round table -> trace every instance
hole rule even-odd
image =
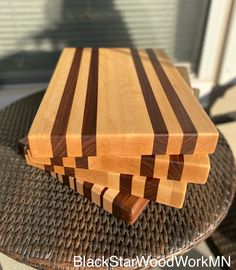
[[[188,184],[186,199],[182,209],[175,209],[151,201],[134,225],[129,225],[113,216],[65,186],[41,170],[28,166],[21,155],[17,151],[18,140],[26,135],[42,98],[44,92],[40,92],[20,100],[0,111],[0,247],[0,251],[12,258],[29,265],[42,269],[73,269],[73,256],[85,255],[89,258],[108,257],[113,255],[125,258],[139,256],[151,256],[158,259],[167,258],[184,253],[209,236],[215,229],[225,216],[231,204],[235,191],[235,177],[236,173],[235,164],[231,150],[225,139],[221,133],[215,154],[210,157],[211,163],[211,171],[206,185]]]

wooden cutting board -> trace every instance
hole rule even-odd
[[[88,182],[92,184],[97,184],[109,188],[118,192],[126,193],[132,195],[142,198],[155,201],[172,207],[181,208],[183,204],[185,198],[187,183],[173,180],[150,178],[138,176],[134,176],[125,174],[112,173],[110,172],[94,171],[83,169],[68,168],[59,166],[46,165],[32,162],[30,158],[26,152],[25,157],[27,163],[32,166],[37,167],[44,170],[62,175],[70,176],[79,180],[77,181]]]
[[[129,224],[133,224],[138,218],[146,206],[148,204],[149,200],[128,194],[129,193],[119,192],[103,186],[85,181],[81,181],[75,178],[68,176],[58,174],[53,172],[49,172],[50,174],[61,182],[74,190],[87,198],[110,213],[124,221]],[[18,142],[20,152],[25,152],[25,147],[26,141],[27,140],[23,139]]]
[[[209,156],[205,154],[183,155],[172,155],[170,156],[166,155],[128,156],[121,156],[113,157],[115,156],[83,157],[65,157],[43,158],[33,158],[28,148],[28,154],[33,162],[48,165],[54,165],[72,168],[79,168],[100,171],[106,171],[125,174],[158,178],[166,178],[172,180],[184,180],[190,183],[198,183],[202,184],[206,182],[210,168]],[[177,69],[190,87],[191,86],[187,70],[185,67],[178,66]],[[22,140],[22,147],[25,147],[27,143],[27,137]]]
[[[195,183],[202,184],[206,183],[210,169],[210,164],[208,155],[201,154],[189,155],[162,155],[132,156],[119,156],[115,157],[111,156],[89,157],[83,157],[47,158],[33,158],[30,151],[27,147],[27,154],[32,162],[35,163],[60,167],[83,169],[88,169],[94,171],[112,172],[117,173],[128,174],[138,176],[143,176],[148,177],[182,181],[190,183]]]
[[[56,178],[61,182],[90,200],[91,201],[105,210],[129,224],[133,224],[138,218],[146,206],[148,204],[149,200],[135,196],[125,193],[116,191],[102,186],[85,181],[81,181],[76,179],[72,177],[62,175],[51,172],[51,175]]]
[[[37,158],[45,157],[76,156],[123,156],[163,154],[179,154],[210,153],[214,152],[218,137],[218,133],[215,127],[206,114],[197,100],[189,90],[189,87],[167,56],[162,50],[109,49],[71,48],[65,48],[62,53],[39,109],[34,120],[28,136],[32,155]]]

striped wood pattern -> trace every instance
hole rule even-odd
[[[190,93],[188,85],[163,51],[159,50],[114,49],[66,48],[62,53],[42,102],[34,120],[28,136],[31,152],[34,157],[48,157],[69,156],[73,157],[88,156],[123,156],[165,154],[178,154],[209,153],[214,152],[218,137],[218,132],[194,96]]]
[[[148,205],[149,200],[128,194],[129,193],[119,192],[111,189],[100,185],[91,183],[86,181],[80,181],[75,178],[58,174],[51,171],[51,175],[58,180],[69,187],[85,197],[108,212],[121,219],[129,224],[133,224],[138,218],[144,209]]]
[[[201,154],[189,155],[162,155],[132,156],[119,156],[115,157],[111,156],[89,157],[68,157],[62,158],[58,157],[52,158],[33,158],[30,151],[28,148],[27,153],[32,162],[52,166],[82,169],[86,169],[100,172],[109,172],[127,174],[138,176],[175,180],[192,183],[204,184],[207,180],[210,168],[210,164],[208,155]]]
[[[172,207],[181,208],[183,205],[184,200],[186,191],[187,183],[170,180],[166,180],[154,178],[141,177],[123,174],[120,174],[108,172],[100,172],[83,169],[65,168],[66,167],[45,165],[32,162],[32,161],[26,152],[25,154],[25,158],[28,164],[35,167],[62,175],[70,176],[77,179],[82,182],[86,181],[92,184],[97,184],[104,187],[120,192],[155,201]]]
[[[89,157],[67,157],[59,158],[61,157],[47,158],[33,158],[29,150],[28,154],[33,162],[48,165],[54,165],[72,168],[79,168],[97,171],[106,171],[133,175],[167,179],[174,180],[183,180],[190,183],[197,183],[201,184],[205,183],[208,177],[210,166],[208,155],[201,154],[189,155],[173,155],[169,156],[165,155],[151,156],[128,156],[130,157],[121,156],[115,157],[111,156]],[[186,67],[181,67],[176,67],[189,86],[191,86],[188,74]],[[28,143],[26,138],[22,140],[22,148]],[[193,94],[195,92],[190,88]]]
[[[62,175],[52,172],[49,173],[61,182],[69,187],[87,198],[110,213],[124,221],[129,224],[133,224],[138,218],[146,206],[148,204],[149,200],[135,196],[122,192],[118,192],[109,188],[99,185],[91,183],[84,181],[80,181],[75,178],[68,176]],[[26,138],[19,140],[19,143],[18,143],[20,151],[26,151],[25,148],[27,142]],[[28,158],[26,154],[26,160],[30,163]]]

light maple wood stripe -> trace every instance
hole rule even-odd
[[[102,171],[95,171],[83,169],[74,169],[74,176],[79,179],[86,181],[86,180],[93,183],[101,185],[106,186],[113,189],[117,189],[121,190],[120,179],[120,174],[118,173],[114,173]],[[138,178],[142,181],[144,181],[145,183],[146,177],[139,176]]]
[[[112,187],[112,189],[119,190],[121,189],[120,184],[120,174],[109,172],[105,172],[107,177],[107,185],[108,187]]]
[[[132,178],[133,183],[131,191],[133,195],[140,197],[143,197],[144,196],[145,186],[145,181],[140,181],[140,177],[134,176],[133,175],[133,180]]]
[[[168,205],[178,208],[182,208],[184,203],[185,197],[186,196],[182,194],[186,194],[187,186],[187,184],[186,183],[182,183],[182,191],[179,187],[178,189],[174,184],[172,188],[172,193],[170,198],[170,202],[169,200]]]
[[[94,171],[83,169],[75,169],[74,171],[75,177],[84,181],[88,181],[93,183],[105,186],[108,186],[108,173],[100,171],[101,172],[95,171]],[[108,187],[111,188],[112,188],[117,185],[111,181],[110,183],[112,185]]]
[[[119,191],[114,190],[110,189],[108,189],[105,193],[103,197],[103,208],[110,213],[113,213],[113,202],[116,196],[118,195]]]
[[[142,94],[137,76],[135,72],[133,61],[129,49],[99,49],[99,71],[98,94],[97,136],[97,152],[102,156],[111,155],[116,156],[125,154],[130,155],[152,152],[153,140],[153,131]]]
[[[65,170],[63,166],[53,166],[54,168],[54,172],[59,173],[57,174],[65,175]]]
[[[168,100],[160,82],[158,78],[147,54],[146,50],[139,50],[139,54],[146,73],[153,92],[158,103],[161,113],[162,114],[167,128],[169,133],[173,134],[173,135],[169,137],[166,151],[174,154],[176,153],[180,153],[183,139],[183,133],[182,129],[170,104]]]
[[[33,157],[28,145],[27,146],[27,153],[31,161],[36,163],[48,165],[52,165],[52,160],[49,158],[37,158]]]
[[[210,163],[209,156],[207,155],[203,155],[198,154],[194,155],[194,157],[190,155],[184,155],[184,164],[182,172],[182,179],[191,179],[193,176],[194,174],[194,183],[203,184],[205,184],[208,178],[210,170]]]
[[[165,155],[157,155],[155,159],[154,173],[153,175],[154,177],[163,178],[167,177],[168,173],[169,163],[170,161],[169,156]]]
[[[72,62],[74,57],[75,49],[73,48],[67,48],[63,50],[58,63],[52,77],[37,113],[35,117],[29,132],[28,137],[29,144],[32,155],[36,157],[52,157],[53,155],[50,135],[52,130],[53,124],[55,120],[56,115],[61,99],[68,76]],[[42,150],[42,144],[43,146],[43,153]]]
[[[63,176],[59,174],[55,174],[57,175],[60,182],[63,183]]]
[[[92,190],[92,201],[99,206],[101,206],[101,194],[104,188],[104,186],[96,185],[97,184],[93,185]]]
[[[83,49],[83,53],[81,61],[80,70],[77,81],[76,88],[72,105],[71,112],[71,116],[68,124],[66,136],[67,140],[66,139],[67,145],[67,151],[68,155],[73,157],[78,156],[82,156],[82,139],[81,139],[83,119],[84,115],[85,100],[86,96],[89,72],[91,57],[91,50],[92,49],[88,48]]]
[[[70,167],[75,168],[76,166],[75,158],[73,157],[64,157],[62,158],[63,164],[63,166],[68,167]]]
[[[36,158],[32,157],[32,155],[29,149],[28,150],[26,146],[25,151],[25,158],[28,164],[29,162],[30,164],[30,165],[43,169],[48,166],[48,167],[52,166],[50,159],[46,159],[48,160],[48,163],[44,163],[43,161],[45,161],[45,158]]]
[[[128,174],[137,175],[138,175],[140,170],[140,156],[127,157],[125,156],[101,156],[99,157],[89,157],[88,160],[89,169],[94,170],[99,170],[111,172],[120,172]]]
[[[194,151],[194,152],[199,153],[214,153],[215,149],[218,139],[218,131],[205,112],[202,108],[200,104],[196,99],[192,99],[192,96],[185,94],[190,91],[189,87],[178,71],[173,65],[168,57],[164,51],[155,49],[154,52],[159,60],[164,71],[168,74],[168,78],[178,96],[186,111],[190,117],[198,133],[198,136]]]
[[[69,185],[71,189],[75,190],[76,189],[75,182],[73,177],[69,177]]]
[[[84,195],[84,187],[83,189],[84,181],[82,180],[78,181],[77,178],[75,182],[76,186],[77,192],[81,194],[82,195]]]
[[[26,162],[31,165],[41,169],[44,169],[45,168],[43,164],[39,164],[31,161],[29,156],[27,155],[25,155]]]
[[[176,184],[172,181],[160,181],[159,184],[159,191],[157,194],[156,202],[157,201],[161,201],[162,203],[173,207],[180,208],[184,205],[183,204],[185,198],[187,183],[183,183],[177,182],[181,185],[174,185]]]

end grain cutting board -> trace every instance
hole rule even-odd
[[[207,180],[210,168],[209,156],[204,154],[186,155],[173,155],[169,156],[165,155],[140,156],[119,156],[115,157],[111,156],[87,157],[80,157],[50,158],[33,158],[30,151],[26,146],[27,155],[32,163],[42,164],[48,167],[60,167],[73,168],[78,170],[81,169],[86,169],[94,171],[110,172],[126,174],[138,176],[143,176],[148,177],[182,181],[192,183],[204,184]]]
[[[132,224],[135,222],[146,206],[148,204],[149,200],[121,192],[118,192],[113,190],[96,184],[90,183],[86,181],[80,181],[72,177],[68,176],[61,175],[50,171],[49,173],[55,178],[72,189],[84,196],[90,200],[94,203],[103,208],[110,213],[123,220],[128,224]],[[26,138],[20,140],[18,144],[20,152],[25,152],[25,145],[27,142]],[[30,163],[26,153],[25,157],[29,165],[34,165]]]
[[[46,92],[32,125],[28,136],[30,148],[33,158],[70,156],[74,157],[87,156],[124,156],[162,154],[179,154],[210,153],[214,152],[218,137],[218,132],[190,90],[188,85],[163,51],[148,49],[91,49],[65,48],[62,53]]]
[[[162,179],[151,178],[114,173],[106,172],[101,172],[93,171],[82,169],[66,168],[58,166],[51,166],[40,164],[35,163],[31,161],[29,156],[25,152],[25,158],[28,164],[32,166],[40,168],[49,172],[53,172],[59,175],[67,176],[76,179],[76,183],[88,182],[92,185],[93,184],[109,188],[110,189],[117,193],[121,192],[127,194],[136,196],[142,198],[155,201],[172,207],[181,208],[183,204],[185,198],[187,183],[170,180]]]
[[[85,197],[108,212],[121,219],[129,224],[133,224],[137,219],[140,215],[146,206],[148,204],[149,200],[135,196],[125,193],[116,191],[102,186],[85,181],[80,181],[72,177],[62,175],[51,172],[51,175],[58,180],[69,187]]]

